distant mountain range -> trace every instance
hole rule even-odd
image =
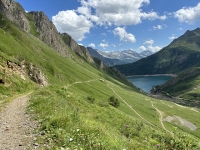
[[[99,59],[104,62],[107,66],[111,66],[125,64],[132,63],[136,61],[141,59],[142,58],[149,56],[153,54],[153,52],[149,51],[144,51],[140,53],[138,53],[132,50],[128,50],[113,52],[105,52],[91,48],[92,47],[87,47],[88,50],[91,56]]]
[[[113,66],[126,76],[135,75],[140,75],[163,74],[177,74],[177,77],[170,80],[165,84],[154,87],[151,92],[157,94],[161,93],[170,98],[171,101],[174,96],[174,102],[182,104],[191,106],[200,107],[200,93],[199,95],[200,81],[200,28],[190,31],[186,31],[183,35],[176,39],[167,46],[158,52],[148,57],[142,59],[136,62],[129,64]]]
[[[185,34],[176,39],[170,44],[169,45],[158,52],[148,57],[142,59],[134,63],[117,66],[114,66],[118,69],[124,74],[126,75],[157,74],[165,74],[170,73],[177,74],[184,70],[189,69],[192,67],[200,66],[200,28],[198,28],[192,31],[186,31]]]

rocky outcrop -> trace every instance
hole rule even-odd
[[[33,81],[42,86],[47,86],[48,84],[48,83],[47,79],[42,71],[34,65],[32,64],[30,64],[29,67],[29,76]]]
[[[43,12],[31,12],[27,13],[29,14],[32,20],[33,21],[38,34],[38,38],[52,48],[58,52],[62,55],[66,57],[72,57],[71,53],[68,50],[68,46],[63,42],[62,38],[58,32],[55,26],[48,18]]]
[[[14,62],[8,60],[7,62],[7,66],[12,72],[20,77],[24,80],[26,80],[26,73],[24,67],[25,69],[24,62],[23,60],[21,63],[22,64],[18,64]]]
[[[88,61],[93,63],[94,62],[88,51],[84,46],[78,45],[76,41],[69,35],[66,33],[65,33],[61,34],[61,35],[66,45],[68,45],[71,49],[72,50],[77,54],[87,59]]]
[[[22,78],[23,80],[27,80],[25,79],[29,78],[41,86],[46,86],[48,85],[48,81],[43,72],[37,67],[31,63],[28,66],[25,62],[25,60],[21,61],[19,64],[15,62],[9,61],[8,59],[7,64],[7,68],[15,74]]]
[[[30,27],[29,22],[26,16],[26,12],[23,8],[19,3],[15,2],[12,0],[0,0],[0,13],[6,17],[6,18],[12,22],[13,22],[18,25],[19,28],[25,30],[26,32],[30,32]]]

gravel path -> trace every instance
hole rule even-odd
[[[21,96],[15,99],[10,103],[6,106],[4,108],[0,113],[0,150],[19,150],[30,149],[34,149],[37,144],[33,143],[34,138],[33,131],[36,126],[36,122],[30,121],[30,116],[27,114],[25,112],[27,106],[29,93],[23,96]]]
[[[151,102],[152,106],[159,114],[159,120],[162,127],[165,131],[169,133],[173,136],[175,134],[167,129],[166,128],[164,124],[163,123],[163,116],[162,112],[153,105],[153,102]]]

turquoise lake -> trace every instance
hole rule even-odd
[[[134,85],[142,90],[147,93],[150,93],[150,91],[152,88],[154,86],[165,83],[167,81],[172,78],[171,76],[163,75],[154,75],[152,76],[137,76],[127,77],[128,80],[131,81]]]

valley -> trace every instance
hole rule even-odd
[[[5,134],[0,134],[0,149],[12,148],[19,149],[30,149],[35,148],[39,149],[84,150],[112,150],[155,149],[178,149],[182,150],[189,149],[197,150],[200,146],[200,121],[198,117],[200,109],[195,107],[182,106],[175,103],[146,95],[137,88],[121,73],[116,69],[112,67],[108,67],[100,60],[91,57],[86,48],[78,44],[68,33],[59,34],[52,23],[43,12],[27,12],[22,8],[20,4],[14,1],[0,0],[0,98],[0,132]],[[198,98],[197,96],[188,92],[184,97],[191,96]],[[193,70],[191,74],[197,75],[199,70]],[[174,77],[174,80],[181,83],[182,79]],[[189,92],[198,93],[199,88]],[[188,76],[187,71],[183,76]],[[142,59],[149,59],[149,57]]]

